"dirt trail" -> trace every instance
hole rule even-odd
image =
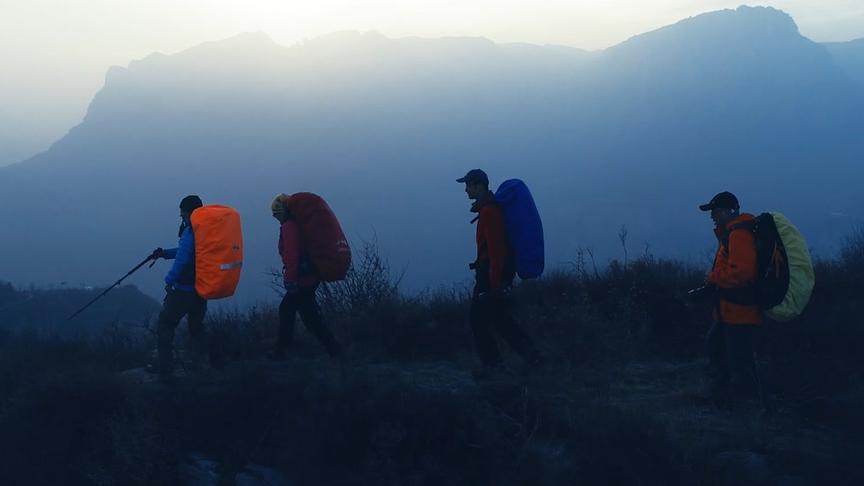
[[[773,465],[772,476],[798,461],[829,467],[839,444],[846,443],[840,431],[804,421],[781,402],[774,416],[764,418],[756,403],[745,404],[732,413],[715,410],[697,391],[705,387],[702,362],[639,362],[601,369],[556,367],[527,370],[514,366],[510,373],[477,382],[469,371],[445,362],[413,363],[354,363],[342,365],[326,358],[309,359],[294,358],[276,362],[264,359],[234,362],[222,370],[179,371],[171,383],[163,383],[141,368],[121,373],[123,380],[138,387],[143,394],[193,389],[197,394],[221,394],[225,388],[256,379],[268,388],[299,396],[309,394],[319,400],[341,400],[361,394],[379,397],[390,390],[435,402],[474,403],[499,427],[518,440],[523,451],[516,460],[531,452],[565,459],[572,451],[564,437],[585,427],[586,411],[601,407],[647,418],[661,425],[672,443],[678,444],[684,452],[677,460],[703,465],[709,458],[728,451],[755,451]],[[275,430],[265,439],[271,443],[291,440],[290,430]]]

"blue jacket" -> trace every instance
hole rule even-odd
[[[174,263],[165,278],[165,283],[177,290],[191,292],[195,292],[195,239],[191,227],[187,226],[183,231],[179,240],[178,247],[164,250],[163,257],[166,259],[173,259]]]

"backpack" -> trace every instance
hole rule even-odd
[[[195,290],[202,298],[210,300],[229,297],[234,294],[239,283],[243,259],[243,242],[240,215],[234,208],[218,205],[207,205],[199,208],[192,212],[191,219],[192,230],[195,237]]]
[[[514,256],[516,271],[521,279],[527,279],[536,278],[542,275],[544,268],[544,240],[542,222],[533,198],[527,186],[523,181],[516,179],[511,179],[503,182],[495,193],[495,200],[503,211],[508,238]]]
[[[291,194],[286,204],[299,228],[301,242],[321,279],[327,282],[332,282],[342,280],[346,277],[351,265],[351,251],[346,237],[335,215],[327,203],[318,195],[306,192]]]
[[[755,287],[756,301],[765,311],[768,317],[779,322],[787,322],[799,316],[808,304],[815,282],[815,275],[810,254],[805,240],[797,228],[781,213],[762,213],[752,221],[736,225],[732,229],[746,229],[754,233],[757,250],[758,273]]]

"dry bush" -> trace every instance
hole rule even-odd
[[[468,293],[460,289],[439,289],[408,297],[398,292],[398,280],[373,245],[364,246],[347,281],[321,292],[325,316],[354,358],[342,375],[310,338],[298,339],[302,357],[280,365],[262,365],[257,359],[271,344],[278,321],[277,308],[265,305],[242,311],[210,314],[207,324],[215,347],[231,360],[245,362],[226,371],[219,383],[191,380],[169,391],[135,390],[118,382],[113,371],[143,364],[151,343],[117,325],[98,338],[73,340],[35,334],[0,334],[0,482],[36,484],[172,484],[182,455],[196,450],[218,461],[226,484],[249,461],[275,466],[299,484],[533,484],[712,484],[715,459],[730,450],[741,450],[740,457],[762,459],[773,468],[826,482],[859,481],[864,475],[855,454],[864,444],[864,401],[862,302],[857,293],[864,268],[864,239],[858,233],[836,259],[817,263],[817,287],[807,313],[794,323],[765,325],[766,339],[758,352],[768,385],[781,407],[783,420],[749,427],[750,417],[723,417],[695,406],[677,388],[695,387],[704,333],[710,321],[711,303],[687,303],[683,292],[701,282],[703,269],[645,254],[598,269],[583,252],[572,269],[518,285],[519,318],[549,358],[547,366],[520,375],[511,352],[505,353],[515,374],[505,386],[475,386],[468,372],[476,363],[468,320]],[[816,422],[810,430],[833,454],[824,454],[795,431]]]
[[[383,306],[391,304],[400,297],[398,288],[401,277],[396,278],[392,275],[389,262],[380,253],[379,249],[373,241],[362,241],[359,252],[355,250],[352,265],[345,279],[339,282],[324,284],[322,289],[320,303],[323,311],[330,316],[338,316],[351,319],[364,316],[374,312]]]

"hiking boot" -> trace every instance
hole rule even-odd
[[[731,412],[733,409],[733,402],[731,398],[727,396],[712,396],[712,402],[715,408],[720,411],[725,412]]]
[[[164,370],[156,363],[149,363],[145,366],[145,370],[149,373],[157,376],[160,381],[168,383],[173,382],[174,378],[173,370]]]
[[[208,354],[208,358],[209,364],[212,369],[220,370],[225,368],[226,364],[226,361],[222,353],[214,351],[210,351]]]
[[[548,363],[544,356],[540,352],[535,350],[525,359],[526,364],[532,367],[542,367]]]
[[[204,358],[190,354],[188,355],[181,355],[181,359],[178,359],[178,364],[181,370],[188,373],[203,371],[204,367]]]
[[[473,370],[472,373],[473,378],[477,381],[482,381],[491,380],[505,376],[510,374],[503,364],[495,364],[493,365],[485,365],[480,368]]]
[[[159,351],[154,351],[151,355],[151,360],[145,365],[145,370],[150,373],[162,376],[172,375],[174,370],[174,359],[173,352],[169,355],[164,355],[157,352]]]
[[[343,351],[340,345],[334,341],[327,346],[327,351],[330,357],[338,361],[342,361],[344,357]]]

